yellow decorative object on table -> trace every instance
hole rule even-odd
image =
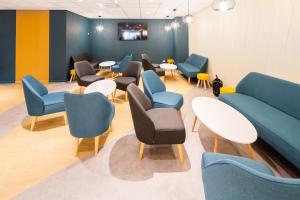
[[[202,86],[202,84],[205,89],[210,87],[209,76],[209,74],[205,73],[198,73],[197,76],[198,81],[197,85],[197,89],[201,83],[201,87]]]
[[[236,89],[232,87],[221,87],[220,90],[220,94],[225,94],[236,93]]]
[[[75,69],[71,69],[70,72],[71,78],[70,79],[70,83],[74,80],[75,80],[76,73]]]
[[[167,58],[167,63],[170,64],[174,64],[175,62],[175,60],[171,58],[169,58],[168,60]]]

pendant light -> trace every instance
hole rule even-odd
[[[100,24],[96,26],[96,30],[99,32],[102,32],[104,30],[104,26],[102,25],[102,21],[101,17],[103,16],[99,16],[100,20]]]
[[[179,26],[179,24],[176,19],[176,9],[173,9],[174,15],[174,19],[173,17],[174,21],[171,23],[171,27],[174,29],[177,29]]]
[[[189,24],[190,23],[192,22],[192,14],[191,16],[190,11],[189,0],[188,1],[188,13],[184,18],[184,22]]]
[[[235,0],[213,0],[213,1],[211,5],[212,9],[216,11],[225,11],[233,9],[235,6],[236,5]]]
[[[168,22],[165,26],[165,30],[168,31],[172,30],[171,29],[171,27],[169,23]],[[166,18],[169,18],[169,16],[166,16]]]

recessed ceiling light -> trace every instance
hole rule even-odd
[[[115,3],[118,4],[118,0],[114,0]]]

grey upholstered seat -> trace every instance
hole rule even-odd
[[[142,58],[142,63],[144,70],[144,71],[151,70],[155,71],[159,76],[165,76],[165,71],[163,69],[159,68],[159,65],[157,64],[152,64],[151,60],[147,54],[141,54]]]
[[[119,77],[115,79],[115,81],[117,85],[117,89],[124,91],[127,91],[127,86],[133,83],[137,85],[139,85],[141,70],[141,63],[136,61],[131,61],[128,65],[128,66],[122,74],[122,77]]]
[[[86,87],[92,83],[99,80],[103,80],[105,78],[97,75],[96,76],[96,72],[89,63],[88,61],[79,61],[81,62],[76,62],[74,65],[76,73],[76,75],[79,87],[80,86],[82,86]]]
[[[178,113],[176,109],[170,108],[152,108],[151,102],[149,98],[134,84],[130,84],[127,88],[128,93],[129,97],[129,102],[136,135],[138,139],[141,143],[140,150],[140,158],[142,158],[144,143],[149,145],[166,144],[177,144],[181,163],[183,161],[182,152],[182,145],[185,140],[186,134],[184,125],[179,113]]]
[[[99,67],[99,63],[101,62],[92,59],[90,55],[87,53],[82,53],[80,54],[76,54],[72,56],[72,58],[74,62],[74,63],[82,61],[88,61],[91,66],[95,69],[98,69]]]

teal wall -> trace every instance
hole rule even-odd
[[[176,61],[177,62],[184,62],[189,55],[188,46],[188,26],[187,24],[182,22],[182,18],[181,17],[177,17],[178,22],[180,22],[180,25],[178,29],[173,31],[173,54]]]
[[[90,51],[93,57],[99,60],[119,60],[125,55],[129,52],[133,52],[133,60],[141,60],[141,53],[147,53],[151,58],[155,62],[160,62],[164,59],[169,57],[173,57],[173,35],[171,31],[165,31],[164,27],[169,20],[153,19],[107,19],[101,20],[105,29],[101,32],[96,31],[96,26],[101,22],[97,19],[91,19],[90,26]],[[148,27],[148,39],[143,41],[122,41],[118,40],[117,36],[118,32],[118,22],[141,23],[147,23]]]
[[[3,10],[1,11],[0,12],[0,83],[10,83],[15,82],[15,58],[16,44],[15,46],[16,40],[16,11],[14,10]]]

